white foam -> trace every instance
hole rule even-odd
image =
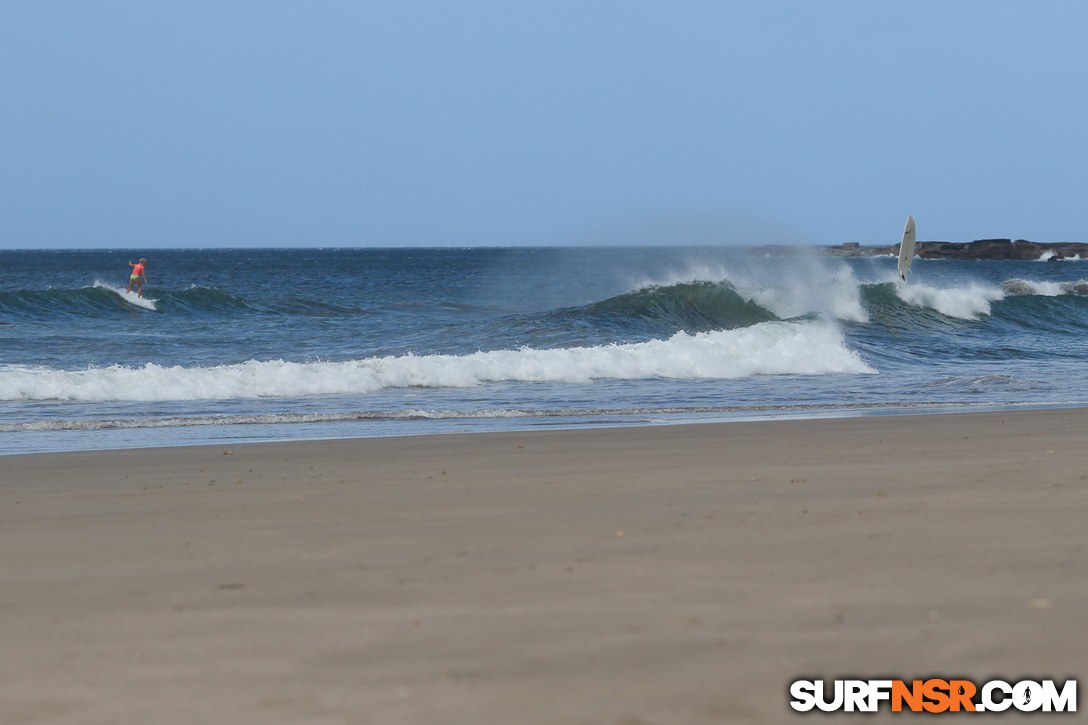
[[[897,281],[895,287],[897,295],[904,301],[917,307],[929,308],[948,316],[963,319],[976,319],[981,316],[990,314],[992,302],[1004,299],[1005,291],[1000,288],[974,283],[966,287],[950,288],[937,288],[918,283],[907,284]]]
[[[154,311],[157,309],[155,303],[159,300],[141,297],[135,292],[129,292],[124,288],[118,287],[96,280],[92,287],[105,289],[116,294],[126,302],[135,306]]]
[[[680,332],[669,339],[638,343],[542,350],[527,348],[474,353],[467,355],[387,356],[344,362],[249,361],[243,364],[207,367],[165,367],[152,363],[136,368],[120,366],[74,371],[0,369],[0,400],[148,401],[288,397],[366,393],[388,388],[427,387],[470,387],[492,382],[588,383],[595,380],[622,379],[729,379],[755,375],[857,373],[876,372],[846,347],[840,332],[826,323],[808,322],[768,322],[741,329],[692,334]]]

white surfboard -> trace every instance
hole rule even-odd
[[[908,217],[901,242],[898,261],[898,272],[900,279],[905,281],[906,275],[910,268],[914,255],[916,236],[915,223],[912,215]]]

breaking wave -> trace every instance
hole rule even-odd
[[[738,329],[690,334],[680,332],[665,340],[583,347],[502,350],[460,355],[388,356],[341,362],[249,361],[241,364],[204,367],[162,366],[150,363],[140,367],[115,366],[74,371],[0,368],[0,400],[139,401],[200,400],[352,394],[367,393],[390,388],[464,388],[498,382],[590,383],[595,380],[640,379],[730,379],[758,375],[816,375],[834,373],[871,373],[876,372],[845,344],[841,333],[832,326],[814,321],[787,322],[773,321]]]
[[[1004,299],[1005,293],[1001,288],[975,283],[963,287],[939,288],[917,283],[910,284],[897,284],[894,289],[898,297],[912,306],[932,309],[946,316],[969,320],[977,319],[981,316],[991,314],[991,303]]]
[[[863,285],[862,297],[868,309],[901,305],[920,310],[931,310],[947,317],[969,320],[975,320],[992,314],[994,305],[1012,297],[1057,297],[1065,295],[1088,296],[1088,280],[1055,282],[1051,281],[1033,281],[1015,278],[994,286],[975,282],[963,286],[937,287],[918,282],[902,283],[898,281]]]

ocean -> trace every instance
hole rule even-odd
[[[781,251],[732,247],[337,249],[236,249],[0,251],[0,454],[271,440],[655,424],[766,418],[844,416],[1031,406],[1088,405],[1088,269],[1085,262],[915,260],[906,285],[895,280],[895,258],[834,258],[811,248]],[[144,300],[125,296],[129,266],[142,256],[148,259]]]

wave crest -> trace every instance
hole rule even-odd
[[[653,285],[580,308],[579,312],[588,316],[612,319],[625,317],[639,321],[661,322],[672,329],[689,332],[739,328],[779,319],[774,313],[742,295],[728,282],[697,281],[663,286]]]

